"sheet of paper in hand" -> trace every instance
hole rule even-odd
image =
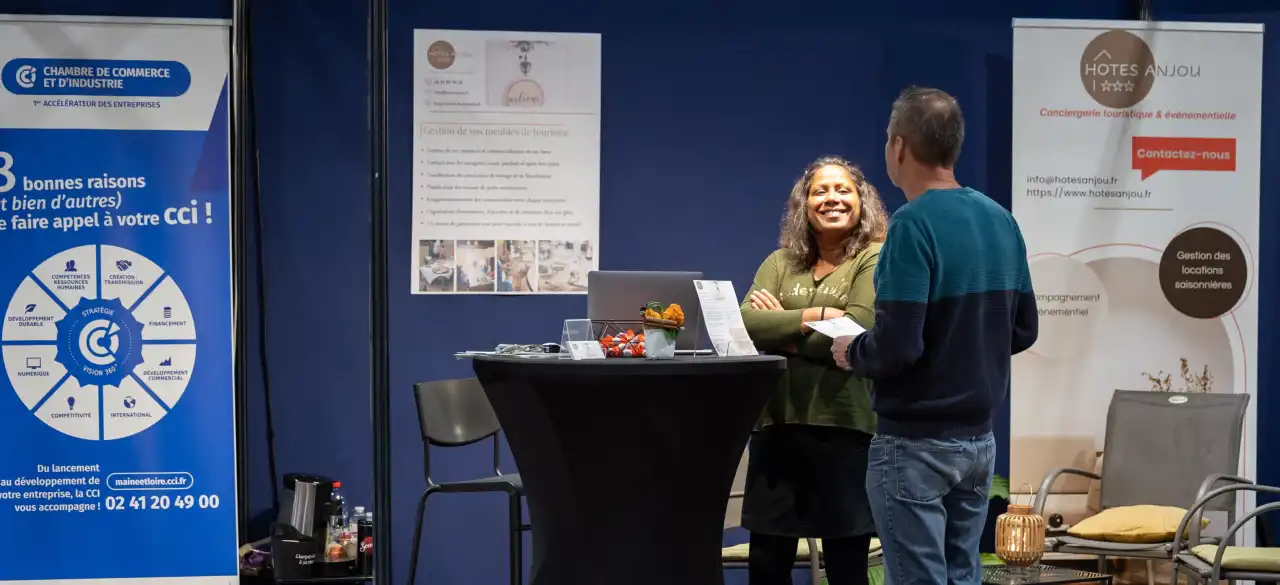
[[[855,336],[865,332],[865,329],[852,320],[846,317],[838,317],[838,318],[819,321],[806,322],[805,324],[812,329],[834,339],[835,338],[846,336]]]

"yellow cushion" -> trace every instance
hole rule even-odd
[[[749,555],[749,543],[743,543],[738,545],[722,548],[722,562],[746,562]],[[800,539],[797,548],[797,561],[806,561],[810,558],[806,539]],[[873,538],[870,543],[869,550],[869,555],[875,555],[880,551],[881,547],[879,539]],[[820,555],[822,550],[822,542],[820,538],[817,541]]]
[[[1139,505],[1111,508],[1084,520],[1071,527],[1067,532],[1072,536],[1090,540],[1119,543],[1146,544],[1169,542],[1173,540],[1178,525],[1186,513],[1186,509],[1166,506]],[[1202,523],[1202,528],[1209,524],[1206,518]]]
[[[1238,571],[1267,572],[1280,572],[1280,548],[1263,548],[1228,546],[1224,552],[1222,565],[1224,569]],[[1192,549],[1192,553],[1212,566],[1219,546],[1210,544],[1196,546]]]

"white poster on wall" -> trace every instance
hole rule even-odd
[[[599,233],[601,70],[601,37],[597,34],[416,30],[414,45],[414,137],[411,289],[414,294],[546,294],[586,292],[587,274],[598,267]]]
[[[1260,134],[1263,39],[1261,24],[1016,20],[1014,24],[1012,207],[1026,239],[1040,315],[1040,338],[1032,349],[1013,358],[1010,443],[1011,484],[1038,484],[1051,468],[1087,466],[1103,448],[1108,405],[1115,389],[1172,392],[1257,393],[1257,367]],[[1240,473],[1256,478],[1256,397],[1247,412]]]

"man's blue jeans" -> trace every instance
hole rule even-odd
[[[867,488],[871,509],[882,545],[887,585],[981,585],[981,567],[979,544],[986,520],[996,449],[993,434],[960,439],[911,439],[877,434],[870,445]]]

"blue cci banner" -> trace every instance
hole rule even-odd
[[[101,20],[81,22],[0,17],[0,298],[8,297],[0,339],[7,392],[0,390],[0,442],[7,447],[0,461],[0,526],[7,526],[16,555],[0,565],[0,583],[40,580],[107,580],[111,583],[170,583],[224,585],[235,582],[237,567],[228,93],[229,32],[225,22]]]

